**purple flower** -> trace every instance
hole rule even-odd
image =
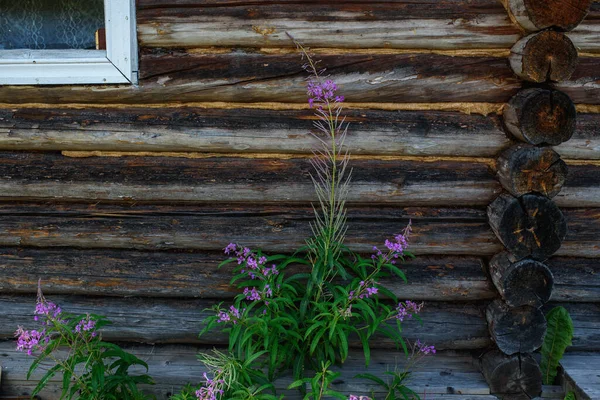
[[[421,310],[423,306],[423,303],[418,304],[411,301],[407,301],[403,304],[401,301],[396,308],[396,313],[395,318],[403,322],[405,318],[411,319],[414,314],[418,314]]]
[[[341,103],[345,100],[343,96],[336,96],[335,93],[338,89],[338,86],[331,80],[327,80],[324,82],[308,81],[307,86],[308,102],[311,109],[315,103],[327,104],[334,103]]]
[[[219,323],[232,321],[235,325],[240,318],[241,318],[239,309],[232,305],[229,309],[230,310],[226,311],[219,310],[217,314],[218,319],[217,322]]]
[[[427,346],[424,344],[419,341],[421,340],[417,340],[415,344],[416,348],[422,353],[425,355],[434,354],[436,354],[436,350],[434,346]]]
[[[89,315],[88,315],[80,321],[79,322],[76,326],[74,330],[75,333],[80,333],[92,331],[94,330],[96,325],[96,321],[92,319],[91,319]],[[94,336],[96,335],[91,335]]]
[[[371,400],[371,398],[366,396],[361,396],[349,395],[348,400]]]
[[[222,396],[224,392],[221,386],[224,385],[224,380],[220,379],[212,379],[208,378],[207,374],[205,372],[203,375],[206,381],[203,387],[196,391],[196,396],[198,400],[217,400],[217,395]]]
[[[229,243],[224,249],[224,253],[227,255],[231,254],[232,253],[236,252],[237,248],[237,245],[233,243]]]
[[[40,343],[48,343],[49,339],[45,334],[44,329],[40,332],[35,330],[27,331],[23,329],[20,325],[15,333],[15,337],[17,337],[17,344],[16,351],[26,351],[28,355],[32,355],[33,351],[40,349],[40,350],[44,347]]]

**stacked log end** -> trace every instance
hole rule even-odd
[[[500,296],[488,306],[486,313],[490,334],[497,348],[486,353],[481,360],[482,370],[492,393],[505,399],[527,399],[539,396],[542,389],[542,377],[539,366],[530,353],[541,347],[546,330],[546,320],[540,308],[551,299],[554,283],[553,275],[544,261],[559,249],[566,235],[567,225],[565,218],[552,199],[561,191],[568,173],[567,166],[550,146],[557,145],[570,139],[574,133],[576,121],[576,109],[569,96],[549,86],[533,87],[522,90],[511,99],[504,109],[503,117],[506,130],[519,142],[499,154],[497,161],[498,178],[505,191],[488,206],[488,222],[506,250],[493,257],[489,263],[489,274]],[[569,78],[577,65],[577,49],[563,32],[573,29],[583,20],[591,4],[591,0],[577,0],[566,2],[559,0],[505,0],[505,5],[512,20],[527,34],[512,47],[509,62],[515,74],[523,80],[535,84],[551,85]]]

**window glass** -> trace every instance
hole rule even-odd
[[[104,27],[104,0],[0,0],[0,49],[96,49],[95,33],[99,29]]]

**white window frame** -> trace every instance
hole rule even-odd
[[[15,50],[0,50],[0,85],[44,85],[67,84],[98,84],[137,83],[137,46],[135,20],[135,0],[104,0],[106,40],[106,50],[29,50],[25,49]]]

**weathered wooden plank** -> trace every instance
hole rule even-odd
[[[113,325],[108,326],[103,335],[107,340],[129,342],[156,343],[188,343],[223,344],[227,342],[226,335],[215,330],[199,339],[197,335],[202,327],[202,321],[213,312],[204,310],[219,302],[217,300],[197,299],[181,299],[175,302],[169,299],[57,296],[52,296],[52,300],[61,305],[64,311],[76,314],[89,312],[104,315],[113,321]],[[490,345],[488,328],[483,311],[485,304],[477,303],[456,303],[427,302],[421,314],[423,325],[416,321],[408,320],[402,325],[405,338],[410,341],[419,340],[433,344],[440,349],[480,349]],[[600,317],[600,304],[572,303],[550,303],[544,308],[547,310],[558,304],[567,308],[573,320],[575,328],[572,350],[600,350],[600,327],[597,323]],[[3,323],[0,327],[0,338],[7,339],[11,338],[17,325],[34,326],[32,319],[35,306],[35,294],[27,296],[0,295],[0,316]],[[379,338],[373,342],[373,348],[384,348],[392,346],[387,338]],[[356,341],[355,345],[360,346],[360,342]]]
[[[567,353],[561,360],[561,365],[563,369],[563,376],[565,392],[574,391],[578,399],[585,400],[593,400],[600,397],[600,353],[577,353],[571,354]]]
[[[226,299],[231,298],[238,292],[227,284],[232,276],[230,268],[217,269],[218,263],[224,260],[223,253],[178,251],[164,252],[146,252],[104,249],[91,250],[51,248],[1,248],[0,253],[0,291],[5,294],[12,293],[32,294],[36,292],[38,279],[42,279],[45,293],[52,294],[163,297],[192,297]],[[387,279],[382,283],[399,296],[416,300],[456,301],[489,299],[497,297],[497,293],[482,268],[482,260],[474,257],[454,257],[420,256],[402,265],[408,280],[407,284],[397,279]],[[549,260],[548,264],[555,278],[554,301],[584,302],[600,302],[600,263],[594,259],[584,259],[556,257]],[[212,285],[204,285],[209,280]]]
[[[424,359],[415,370],[411,377],[409,387],[429,399],[440,400],[491,400],[495,398],[482,393],[490,393],[472,356],[463,352],[449,352],[439,352],[433,357]],[[186,345],[161,345],[157,346],[125,345],[125,349],[147,361],[151,375],[155,378],[157,385],[147,388],[148,392],[156,394],[158,399],[168,399],[170,395],[188,382],[197,383],[202,382],[202,373],[207,371],[198,361],[195,355],[200,352],[209,352],[209,348]],[[357,373],[368,372],[383,377],[385,371],[406,366],[404,353],[374,350],[371,355],[372,362],[369,368],[365,368],[361,354],[353,350],[343,367],[338,368],[343,376],[334,383],[335,389],[350,394],[369,394],[373,389],[377,394],[381,389],[366,381],[353,378]],[[3,389],[6,394],[30,393],[36,382],[24,380],[31,358],[15,351],[12,342],[2,342],[0,346],[0,362],[7,364],[6,383]],[[50,389],[42,393],[42,398],[46,399],[56,393],[56,385],[61,377],[54,377]],[[277,387],[284,388],[290,381],[290,377],[284,377],[277,381]],[[291,392],[285,398],[299,400],[297,393]],[[36,373],[33,379],[41,377],[41,373]]]
[[[227,338],[224,333],[215,331],[198,338],[198,333],[202,327],[202,321],[213,312],[205,309],[217,304],[218,300],[192,299],[181,299],[175,302],[170,299],[52,296],[52,300],[61,306],[64,311],[76,314],[89,312],[107,316],[114,323],[104,330],[103,338],[114,341],[153,343],[189,343],[222,344],[227,343]],[[424,342],[435,344],[438,349],[469,349],[486,347],[490,342],[481,304],[454,304],[429,302],[420,315],[426,323],[422,325],[415,320],[407,320],[403,325],[403,331],[406,338],[411,341],[418,339]],[[17,325],[31,326],[35,324],[32,319],[35,306],[35,295],[23,296],[12,296],[2,295],[0,299],[0,319],[4,322],[0,328],[0,338],[7,339],[12,337]],[[373,342],[373,348],[384,348],[392,346],[390,340],[382,337]],[[355,345],[360,346],[360,342],[356,340]]]
[[[295,38],[312,47],[437,49],[501,48],[510,48],[517,40],[520,34],[517,27],[511,23],[505,10],[500,3],[492,0],[472,2],[464,0],[441,2],[435,1],[420,1],[415,3],[406,0],[369,2],[347,1],[326,1],[303,3],[283,1],[257,3],[248,1],[222,2],[191,0],[173,2],[145,0],[138,4],[138,29],[141,46],[156,47],[208,47],[212,46],[253,47],[294,47],[284,32],[290,32]],[[590,39],[598,29],[598,18],[600,8],[595,5],[586,19],[571,35],[576,44],[584,51],[599,51],[599,46]]]
[[[226,258],[222,253],[170,252],[142,252],[104,249],[98,250],[58,249],[28,249],[4,248],[0,251],[0,292],[5,293],[35,293],[38,279],[42,279],[45,293],[50,294],[106,295],[115,296],[176,297],[195,297],[229,299],[238,292],[228,285],[233,269],[226,266],[218,270],[217,265]],[[424,256],[407,262],[401,266],[410,281],[406,284],[398,279],[390,278],[380,282],[399,296],[416,300],[477,300],[495,297],[495,292],[484,274],[481,260],[474,257],[430,257]],[[582,288],[573,283],[573,298],[578,298],[587,292],[594,297],[594,281]],[[292,268],[288,274],[296,273],[298,268]]]
[[[315,118],[313,110],[227,109],[195,108],[152,108],[131,106],[131,108],[64,108],[0,109],[0,148],[11,150],[92,150],[117,151],[216,152],[293,153],[310,154],[316,140],[310,135]],[[487,116],[445,111],[395,111],[356,109],[345,109],[350,128],[346,142],[353,154],[406,155],[433,155],[487,157],[494,156],[510,143],[503,131],[500,117],[496,115]],[[571,158],[600,158],[600,135],[594,127],[600,122],[599,114],[584,114],[579,116],[578,136],[573,139],[576,143],[570,147],[565,143],[561,152]]]
[[[308,133],[312,128],[314,117],[313,110],[217,109],[191,107],[175,108],[150,108],[133,106],[129,108],[32,108],[0,109],[0,149],[11,150],[149,151],[160,152],[277,153],[308,154],[315,145],[314,140]],[[354,155],[446,156],[494,157],[511,143],[503,131],[501,118],[496,114],[484,115],[432,110],[414,111],[394,111],[359,109],[345,109],[350,128],[346,142]],[[600,121],[600,114],[580,113],[577,118],[577,128],[573,137],[556,148],[563,158],[576,159],[600,159],[600,134],[596,128]]]
[[[182,50],[167,51],[160,49],[140,56],[141,81],[139,86],[62,86],[58,87],[40,86],[3,86],[0,90],[0,98],[13,103],[119,103],[140,104],[144,103],[229,102],[285,102],[306,103],[305,72],[302,68],[298,54],[293,53],[278,55],[238,51],[221,54],[199,54]],[[521,88],[521,82],[513,73],[504,58],[490,57],[456,57],[434,54],[374,54],[351,53],[347,54],[325,54],[321,56],[323,66],[327,67],[331,78],[340,84],[340,92],[350,102],[399,103],[463,102],[487,102],[502,103],[507,101]],[[598,104],[600,96],[597,57],[582,57],[571,80],[557,85],[577,103]]]
[[[191,250],[219,250],[232,241],[252,247],[260,247],[269,252],[294,252],[310,234],[309,224],[313,217],[312,210],[306,207],[227,205],[221,207],[203,206],[130,205],[124,206],[101,204],[88,205],[66,204],[0,204],[0,246],[107,248],[150,250],[184,249]],[[373,245],[398,232],[412,219],[413,223],[412,250],[419,255],[437,254],[452,255],[490,256],[502,250],[502,246],[489,227],[484,210],[472,209],[360,207],[350,209],[348,215],[349,229],[346,242],[352,250],[370,253]],[[593,258],[600,256],[600,209],[563,209],[569,223],[569,232],[565,241],[556,255]]]
[[[194,159],[166,157],[129,157],[71,158],[55,154],[0,152],[0,200],[24,199],[99,200],[119,201],[125,198],[140,201],[154,202],[158,201],[213,202],[223,201],[265,203],[305,203],[316,200],[310,176],[312,169],[308,158],[286,159],[224,158]],[[348,201],[353,203],[423,205],[486,205],[501,191],[486,163],[470,163],[446,161],[428,163],[406,161],[352,160],[350,164],[353,179]],[[582,167],[590,183],[583,188],[568,188],[577,201],[600,202],[600,196],[594,197],[596,179],[600,187],[600,167]]]
[[[0,152],[0,200],[12,200],[121,201],[125,199],[146,202],[164,202],[169,201],[199,203],[226,201],[232,202],[275,203],[307,203],[317,201],[310,176],[312,169],[309,158],[255,158],[221,157],[199,158],[171,157],[95,157],[73,158],[54,153],[26,153]],[[454,160],[422,159],[397,160],[359,159],[350,160],[352,179],[348,202],[355,203],[433,206],[486,206],[502,191],[491,166],[491,159]],[[600,166],[592,164],[571,165],[567,185],[555,199],[560,207],[600,207]]]

